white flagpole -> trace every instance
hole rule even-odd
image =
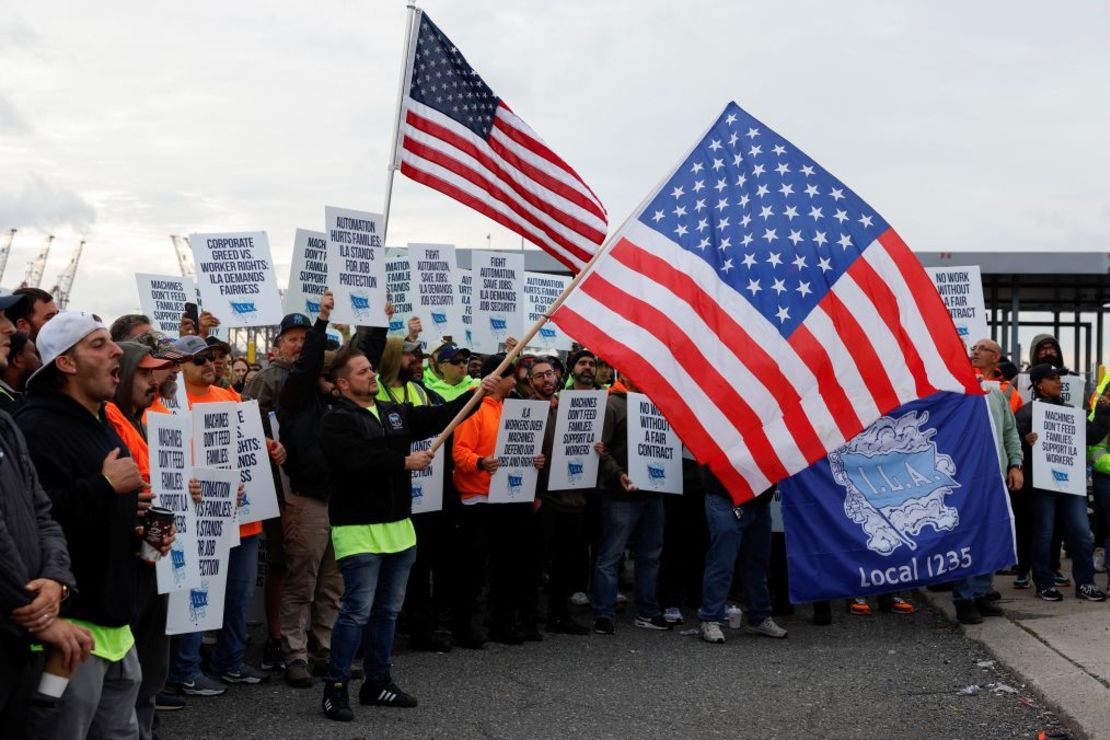
[[[414,57],[413,49],[414,37],[419,31],[418,18],[422,11],[414,4],[410,2],[406,5],[408,12],[404,50],[399,83],[393,140],[390,160],[387,172],[387,178],[383,217],[382,244],[386,244],[390,214],[391,201],[395,172],[400,168],[400,134],[404,109],[404,102],[411,82]]]

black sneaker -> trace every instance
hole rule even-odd
[[[662,614],[658,614],[650,617],[639,615],[635,618],[634,625],[640,628],[661,631],[668,631],[673,629],[673,625],[665,619]]]
[[[1054,586],[1046,589],[1040,590],[1038,594],[1041,599],[1045,601],[1058,602],[1064,600],[1062,595]]]
[[[613,635],[615,631],[614,623],[611,617],[602,616],[595,619],[594,628],[595,633],[603,635]]]
[[[1101,602],[1106,600],[1106,594],[1100,590],[1093,584],[1085,584],[1078,587],[1076,591],[1076,597],[1085,600],[1095,602]]]
[[[957,621],[961,624],[968,625],[982,624],[983,618],[979,611],[976,607],[975,603],[969,600],[954,600]]]
[[[366,681],[361,688],[359,694],[359,703],[363,705],[392,707],[399,708],[411,708],[416,707],[418,703],[417,698],[403,691],[393,681],[387,674],[385,681],[381,683]]]
[[[1069,577],[1063,574],[1059,570],[1055,571],[1053,576],[1054,582],[1058,587],[1066,587],[1072,585]]]
[[[161,691],[156,694],[155,707],[156,711],[177,711],[185,708],[186,704],[185,700],[179,695],[165,691]]]
[[[578,622],[570,616],[560,616],[558,617],[549,617],[546,624],[546,630],[551,633],[573,635],[587,635],[590,631],[588,627]]]
[[[243,663],[237,670],[231,671],[225,671],[220,674],[220,678],[223,682],[232,684],[236,683],[253,685],[270,682],[270,675]]]
[[[337,721],[349,722],[355,718],[350,706],[347,681],[325,683],[321,709],[328,718]]]
[[[283,671],[287,668],[281,646],[280,639],[275,638],[271,638],[265,643],[260,669],[267,671]]]
[[[988,595],[974,599],[974,606],[983,617],[1001,617],[1004,613],[1002,608],[995,601],[990,599]]]

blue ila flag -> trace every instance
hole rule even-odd
[[[992,433],[990,416],[984,397],[942,392],[904,405],[882,417],[828,457],[780,483],[787,550],[791,601],[795,603],[886,593],[993,572],[1016,562],[1012,517]]]

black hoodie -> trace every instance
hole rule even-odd
[[[53,516],[61,525],[67,541],[78,593],[66,602],[68,616],[106,627],[118,627],[131,624],[137,607],[136,585],[141,564],[136,554],[139,542],[134,530],[137,517],[137,491],[118,495],[101,472],[104,460],[113,449],[119,448],[121,457],[130,456],[129,450],[105,417],[103,404],[96,417],[68,395],[57,391],[31,390],[14,417],[26,439],[28,448],[42,485],[51,500]]]
[[[328,465],[320,443],[320,423],[323,416],[335,401],[335,397],[321,391],[317,382],[323,369],[327,340],[326,333],[327,321],[318,319],[306,335],[301,353],[291,369],[278,399],[278,416],[283,444],[287,451],[287,458],[283,467],[290,480],[291,489],[295,493],[326,502],[329,498]]]

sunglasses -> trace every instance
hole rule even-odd
[[[192,364],[199,366],[203,366],[206,364],[215,362],[211,356],[202,356],[200,357],[193,357],[191,360]]]
[[[457,365],[463,365],[467,364],[469,358],[456,357],[446,361],[446,364]]]

